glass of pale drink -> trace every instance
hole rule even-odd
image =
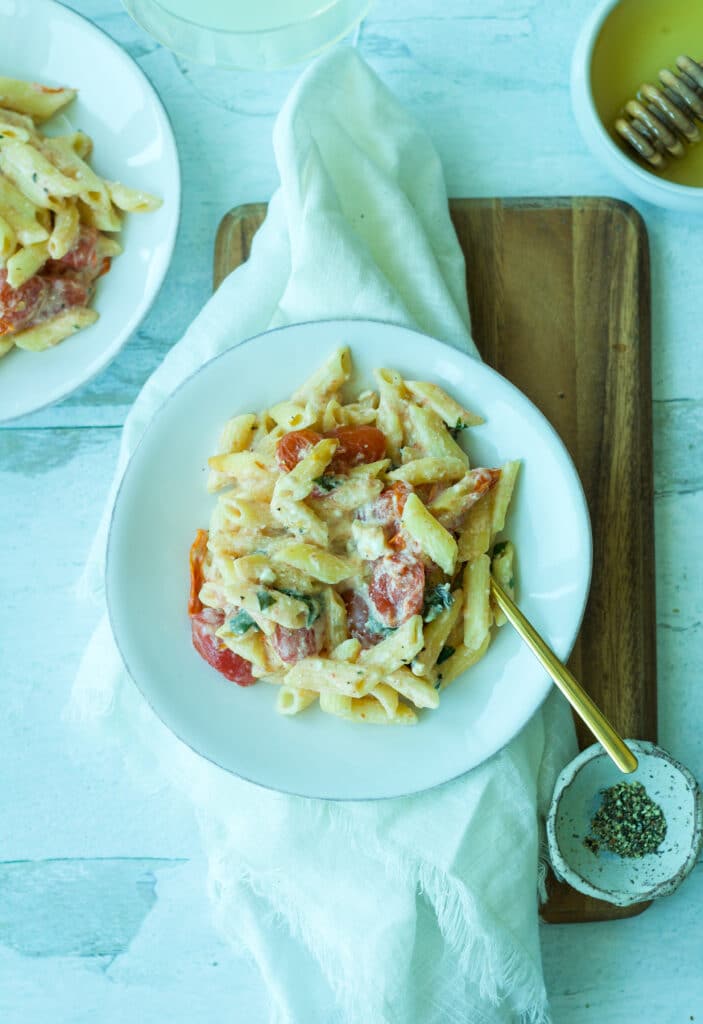
[[[290,65],[313,55],[344,36],[364,17],[372,0],[122,0],[126,9],[139,24],[156,39],[178,54],[205,64],[256,70],[274,69]]]

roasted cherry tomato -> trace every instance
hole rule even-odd
[[[256,682],[252,672],[251,663],[227,648],[214,633],[224,622],[224,613],[208,608],[204,608],[199,613],[191,616],[192,639],[193,645],[204,660],[229,680],[241,686],[249,686]]]
[[[312,448],[322,440],[322,435],[311,429],[302,429],[286,433],[278,442],[276,448],[276,457],[279,468],[283,471],[290,472]]]
[[[392,485],[384,490],[375,501],[372,510],[372,516],[375,522],[383,526],[389,526],[398,529],[408,496],[412,491],[412,487],[403,481],[395,481]]]
[[[6,269],[0,269],[0,336],[20,330],[26,326],[38,316],[47,298],[49,287],[46,281],[36,276],[32,277],[18,288],[12,288],[7,282],[7,273]]]
[[[48,278],[50,291],[47,303],[60,311],[67,308],[86,305],[90,298],[91,290],[80,280],[70,275]]]
[[[422,562],[405,554],[394,554],[378,560],[374,563],[373,573],[369,586],[369,593],[379,619],[384,626],[394,628],[400,626],[412,616],[422,611],[425,582],[425,569]]]
[[[93,271],[96,277],[103,262],[98,258],[97,246],[99,238],[99,232],[94,228],[82,225],[78,238],[73,246],[61,259],[50,261],[48,265],[49,273],[53,270],[86,270]]]
[[[463,528],[469,510],[494,487],[500,478],[501,470],[479,467],[469,471],[466,478],[471,481],[471,490],[465,495],[460,510],[448,515],[440,512],[437,517],[443,526],[451,532],[458,532]]]
[[[345,473],[355,466],[376,461],[384,457],[386,449],[385,435],[375,427],[363,426],[341,426],[323,435],[307,428],[287,433],[277,443],[276,456],[279,467],[288,473],[317,444],[325,437],[338,440],[338,447],[333,458],[326,471],[331,475]]]
[[[396,481],[382,492],[374,502],[363,510],[361,517],[364,521],[382,526],[387,540],[392,541],[399,535],[402,515],[408,495],[412,492],[412,488],[406,483],[402,481]],[[393,546],[403,546],[396,542]]]
[[[386,438],[382,431],[375,427],[369,426],[341,426],[329,432],[324,436],[337,439],[339,444],[328,470],[331,474],[348,472],[351,467],[374,462],[384,458],[386,451]]]
[[[369,625],[369,606],[363,595],[356,591],[347,591],[341,595],[347,609],[347,626],[350,637],[358,639],[364,649],[374,646],[383,639],[383,634],[374,631]]]
[[[310,628],[291,629],[277,624],[272,637],[273,645],[282,661],[289,664],[294,663],[308,656],[316,654],[318,650],[318,643],[315,631]]]
[[[202,612],[203,606],[199,598],[199,593],[203,583],[203,574],[202,565],[207,552],[208,530],[198,530],[190,550],[190,591],[188,611],[191,616]]]

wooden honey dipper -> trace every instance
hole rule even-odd
[[[638,91],[636,99],[629,101],[614,126],[617,133],[639,156],[655,169],[666,167],[668,156],[679,158],[685,155],[688,146],[699,141],[702,136],[696,121],[703,122],[703,65],[687,56],[681,56],[676,59],[676,72],[664,68],[659,73],[660,87],[644,83]]]

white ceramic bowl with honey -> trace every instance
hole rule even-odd
[[[669,159],[663,171],[652,171],[614,132],[614,122],[627,101],[634,98],[643,82],[656,83],[659,69],[673,66],[678,55],[687,54],[700,62],[703,52],[690,52],[696,41],[703,48],[703,4],[689,0],[601,0],[587,20],[578,39],[572,62],[571,88],[574,113],[585,141],[597,159],[633,193],[654,204],[676,210],[703,213],[703,140],[690,146],[685,156]]]
[[[664,750],[647,741],[627,739],[626,743],[638,759],[638,769],[630,775],[623,775],[598,743],[584,750],[563,769],[557,781],[546,823],[550,859],[555,875],[579,891],[618,906],[627,906],[667,895],[674,891],[694,868],[703,843],[703,793],[691,773]],[[596,852],[589,841],[593,819],[601,804],[603,791],[621,782],[640,783],[664,816],[666,831],[656,850],[639,856],[621,856],[603,847]]]

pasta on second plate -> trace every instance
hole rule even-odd
[[[504,621],[488,597],[491,571],[511,593],[514,587],[514,551],[511,541],[494,542],[504,525],[519,465],[511,461],[499,468],[470,468],[468,455],[456,440],[458,433],[482,421],[434,384],[406,380],[389,368],[374,371],[378,387],[346,402],[342,391],[352,372],[349,349],[340,347],[293,396],[260,413],[239,414],[224,425],[217,454],[210,458],[208,488],[220,493],[207,531],[198,529],[190,554],[191,586],[189,606],[193,644],[202,657],[227,678],[245,687],[261,679],[280,684],[276,708],[291,716],[318,702],[321,710],[340,717],[377,724],[413,724],[418,710],[438,708],[441,691],[486,653],[493,625]]]
[[[89,306],[97,279],[109,270],[111,261],[122,249],[111,233],[120,231],[123,211],[146,212],[161,206],[161,199],[98,176],[87,162],[92,150],[92,140],[83,132],[52,136],[44,135],[38,127],[73,100],[76,90],[51,87],[0,77],[0,357],[15,347],[31,351],[43,351],[98,320],[98,313]]]

